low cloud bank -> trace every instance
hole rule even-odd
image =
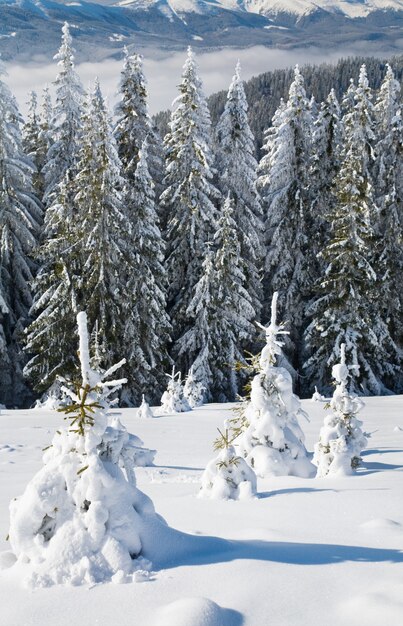
[[[245,49],[224,49],[219,51],[198,53],[197,57],[206,93],[210,94],[228,87],[237,59],[241,61],[243,78],[247,79],[266,71],[285,68],[296,64],[334,62],[340,58],[352,55],[378,55],[376,49],[369,51],[367,41],[365,48],[358,45],[355,49],[343,50],[326,50],[315,48],[285,50],[273,49],[257,46]],[[149,88],[150,110],[152,114],[170,107],[177,94],[177,86],[180,81],[180,76],[186,53],[168,53],[164,56],[145,52],[144,64]],[[33,63],[24,65],[8,64],[6,80],[16,97],[23,113],[26,113],[29,92],[33,90],[39,94],[46,85],[51,85],[56,76],[58,69],[55,62],[46,64]],[[92,84],[96,75],[100,80],[102,89],[111,105],[115,104],[123,61],[107,60],[99,63],[82,63],[76,67],[86,89]],[[387,56],[383,50],[378,56]]]

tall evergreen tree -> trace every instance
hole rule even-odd
[[[33,184],[37,197],[42,201],[44,193],[45,185],[43,169],[46,162],[47,154],[51,144],[50,133],[49,106],[49,100],[50,96],[48,90],[44,94],[44,100],[40,111],[38,111],[38,101],[36,92],[32,91],[30,95],[28,114],[23,130],[23,147],[25,152],[31,159],[35,167],[35,171],[33,175]]]
[[[138,155],[138,161],[133,181],[126,181],[124,203],[125,216],[131,228],[130,243],[131,258],[127,283],[127,291],[134,295],[133,310],[126,329],[126,358],[131,364],[131,382],[126,397],[128,403],[138,403],[143,393],[152,401],[158,401],[166,383],[165,371],[170,362],[167,352],[171,328],[166,309],[167,277],[163,263],[165,247],[158,224],[158,220],[153,183],[148,168],[148,143],[146,138]]]
[[[68,170],[64,179],[58,187],[58,193],[51,210],[46,211],[44,226],[46,235],[35,255],[39,268],[33,284],[34,299],[31,310],[32,321],[26,332],[25,348],[30,357],[23,372],[37,391],[44,392],[52,386],[58,374],[65,376],[71,375],[75,368],[75,346],[77,341],[75,331],[75,316],[77,312],[75,277],[80,271],[77,244],[74,231],[74,224],[70,218],[74,195],[74,190]]]
[[[373,394],[384,392],[398,370],[399,357],[382,316],[382,307],[378,305],[379,287],[373,262],[376,257],[376,208],[374,203],[370,165],[372,153],[372,104],[366,73],[363,66],[354,98],[355,104],[344,117],[344,132],[341,168],[335,180],[336,205],[330,215],[330,241],[322,253],[326,266],[325,273],[318,286],[319,296],[310,309],[312,320],[306,331],[305,339],[312,352],[304,366],[311,386],[317,385],[320,389],[328,391],[328,370],[339,360],[341,345],[345,343],[350,362],[359,368],[359,377],[355,378],[356,391]]]
[[[335,177],[340,167],[340,155],[342,140],[342,127],[340,106],[333,88],[327,98],[321,105],[317,118],[314,124],[311,169],[311,189],[312,193],[311,210],[311,222],[314,227],[309,234],[310,246],[314,246],[315,256],[322,250],[327,241],[327,224],[326,217],[334,205],[335,200],[333,190]]]
[[[121,166],[111,128],[111,122],[97,81],[93,91],[88,98],[82,120],[83,133],[77,167],[78,172],[75,183],[77,191],[74,200],[76,215],[73,231],[74,241],[79,259],[76,281],[77,307],[86,309],[90,331],[96,330],[100,339],[98,345],[101,367],[108,368],[116,359],[116,354],[123,355],[126,351],[124,339],[129,345],[131,338],[126,332],[132,321],[134,294],[126,291],[126,282],[132,269],[131,226],[124,213],[121,190],[124,184],[121,174]],[[129,372],[129,388],[131,385],[131,376]]]
[[[194,288],[193,297],[186,311],[189,319],[189,329],[177,342],[178,356],[188,369],[192,368],[192,375],[205,387],[207,399],[223,402],[234,400],[239,390],[238,376],[235,372],[235,362],[244,360],[242,346],[246,338],[250,340],[253,330],[251,322],[255,315],[248,292],[243,286],[245,281],[236,224],[233,217],[233,207],[229,195],[218,223],[218,228],[214,238],[216,253],[209,249],[203,263],[203,272],[200,279]]]
[[[45,218],[41,245],[36,254],[39,267],[38,273],[33,284],[34,299],[31,312],[34,319],[27,330],[25,346],[30,358],[24,373],[38,391],[44,391],[52,385],[59,372],[70,373],[74,367],[75,339],[74,319],[76,311],[75,277],[79,272],[78,257],[74,233],[76,214],[74,203],[78,153],[81,136],[83,89],[74,68],[74,54],[69,26],[66,22],[62,29],[62,44],[56,57],[60,70],[55,82],[56,94],[55,106],[53,112],[48,91],[44,93],[41,121],[41,138],[48,147],[46,162],[43,167]]]
[[[29,158],[24,155],[22,137],[20,127],[22,121],[15,100],[5,83],[0,78],[0,273],[0,366],[2,373],[0,377],[0,403],[23,406],[29,396],[29,391],[24,382],[22,372],[25,357],[22,353],[21,340],[23,330],[28,322],[31,303],[31,292],[30,285],[35,268],[30,256],[36,244],[41,213],[40,205],[34,193],[32,182],[34,167]],[[0,75],[5,72],[0,66]]]
[[[115,129],[115,138],[117,143],[119,156],[124,169],[125,175],[129,180],[133,181],[143,144],[146,139],[148,143],[148,168],[155,187],[154,191],[158,200],[162,190],[163,166],[163,159],[162,142],[152,123],[148,110],[148,99],[147,84],[143,69],[142,55],[137,54],[131,55],[125,48],[125,57],[123,70],[121,74],[120,89],[120,100],[116,106],[115,111],[117,118]]]
[[[248,106],[240,73],[241,69],[239,61],[228,92],[225,108],[216,128],[216,167],[218,175],[218,187],[225,198],[230,192],[234,211],[233,216],[237,226],[241,249],[241,256],[245,265],[246,288],[249,294],[257,317],[259,317],[262,304],[262,291],[261,278],[263,259],[263,214],[259,196],[256,186],[258,165],[255,156],[254,138],[248,123]]]
[[[217,326],[217,357],[214,369],[213,397],[219,401],[233,401],[239,391],[239,377],[234,374],[234,363],[245,362],[243,346],[251,344],[254,333],[252,323],[257,317],[253,304],[252,298],[247,288],[246,271],[246,265],[242,257],[239,228],[235,221],[235,203],[229,193],[225,202],[214,239],[216,250],[214,263],[216,275],[218,315],[213,321]]]
[[[403,125],[401,113],[400,90],[400,84],[395,78],[391,67],[387,64],[387,72],[378,94],[375,106],[376,135],[374,181],[377,204],[380,210],[379,229],[381,240],[378,263],[381,282],[382,296],[380,302],[384,309],[385,318],[388,322],[393,337],[403,346],[403,323],[402,319],[403,305],[403,297],[400,283],[403,269]]]
[[[56,97],[54,110],[53,124],[54,140],[48,152],[46,164],[44,168],[45,180],[45,193],[44,198],[45,206],[50,206],[58,193],[58,186],[68,173],[72,181],[76,173],[77,157],[81,134],[81,116],[84,91],[79,78],[75,71],[74,62],[74,52],[68,23],[66,22],[62,29],[62,44],[55,58],[58,62],[60,70],[55,82]]]
[[[266,230],[267,252],[265,264],[265,298],[267,302],[274,291],[278,291],[284,307],[282,314],[291,322],[293,346],[298,346],[304,314],[304,299],[309,295],[312,284],[312,266],[314,262],[314,251],[309,248],[308,233],[312,227],[310,220],[309,164],[311,156],[312,119],[305,91],[303,78],[297,66],[294,73],[294,80],[290,88],[288,103],[281,103],[273,119],[273,126],[267,131],[265,149],[267,154],[262,158],[259,168],[260,176],[258,181],[266,212]]]
[[[212,183],[212,157],[209,144],[210,134],[210,120],[193,52],[189,49],[179,89],[181,94],[176,98],[170,124],[170,131],[165,140],[166,158],[166,173],[165,182],[166,188],[161,197],[162,204],[168,215],[167,236],[167,265],[169,284],[169,305],[173,328],[173,336],[176,341],[188,331],[189,325],[187,310],[193,297],[195,287],[203,273],[202,266],[206,250],[206,244],[212,237],[216,229],[217,210],[213,202],[219,198],[219,193]],[[179,358],[178,365],[187,369],[188,359]]]

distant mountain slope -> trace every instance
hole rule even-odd
[[[357,42],[376,42],[378,50],[395,48],[400,49],[403,26],[403,0],[319,0],[315,2],[308,0],[102,0],[95,2],[86,2],[82,0],[0,0],[0,52],[5,60],[27,61],[37,57],[49,59],[59,46],[61,24],[65,21],[71,22],[79,60],[97,60],[120,53],[123,45],[133,45],[138,48],[179,50],[190,44],[200,48],[243,47],[260,44],[271,47],[289,48],[306,46],[329,47],[351,46]]]
[[[361,64],[366,63],[370,86],[374,89],[378,89],[385,74],[386,61],[378,58],[353,57],[340,60],[335,64],[304,65],[301,69],[303,75],[308,96],[314,96],[318,103],[325,99],[333,87],[339,99],[347,89],[350,79],[358,80]],[[270,126],[272,118],[281,98],[287,100],[289,88],[293,80],[294,72],[293,68],[276,70],[263,73],[245,82],[245,91],[249,107],[249,121],[256,140],[256,154],[260,158],[261,154],[260,149],[263,143],[264,131]],[[224,108],[227,95],[227,88],[208,97],[208,102],[213,125],[216,124]],[[170,111],[163,111],[153,117],[161,136],[166,134],[170,117]],[[403,54],[389,59],[398,80],[403,81]]]

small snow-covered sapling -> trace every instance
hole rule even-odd
[[[155,416],[154,415],[149,405],[145,400],[145,397],[143,393],[142,398],[142,402],[137,412],[137,417],[144,418],[152,418]]]
[[[239,452],[255,470],[258,476],[283,475],[295,475],[308,478],[313,475],[315,469],[310,461],[304,445],[304,436],[298,422],[300,416],[307,417],[306,413],[302,411],[300,399],[293,393],[291,375],[285,368],[276,366],[277,357],[281,355],[282,342],[278,336],[288,334],[283,324],[277,324],[277,291],[273,295],[271,311],[271,321],[268,327],[259,326],[265,331],[266,344],[261,352],[256,374],[251,382],[251,394],[243,413],[246,426],[234,442],[236,448]]]
[[[183,394],[189,405],[192,409],[200,406],[204,403],[206,388],[201,382],[196,380],[193,371],[193,365],[190,369],[186,378],[183,390]]]
[[[110,399],[126,380],[106,380],[124,363],[124,359],[103,374],[92,369],[90,365],[86,316],[82,311],[77,317],[80,344],[79,353],[81,372],[81,382],[65,386],[64,391],[71,399],[72,404],[62,409],[69,425],[57,431],[43,458],[43,466],[28,484],[22,496],[10,503],[10,543],[24,579],[31,586],[49,586],[53,584],[91,584],[112,580],[119,582],[134,580],[136,570],[148,567],[142,556],[142,533],[147,526],[147,522],[155,513],[151,501],[136,488],[134,467],[144,451],[139,446],[140,440],[127,432],[116,416],[110,414],[109,409],[116,401]]]
[[[214,443],[214,449],[219,451],[219,455],[208,464],[202,476],[199,497],[203,497],[215,499],[232,499],[236,500],[254,496],[256,493],[256,477],[255,473],[245,460],[236,454],[235,448],[232,445],[233,439],[230,433],[229,422],[225,421],[224,433],[219,429],[219,436]]]
[[[367,439],[361,429],[362,423],[356,416],[364,406],[362,399],[348,392],[348,383],[351,371],[357,370],[357,366],[350,366],[346,365],[345,344],[340,346],[340,362],[332,367],[332,374],[336,387],[330,402],[325,408],[331,409],[331,413],[326,416],[320,432],[320,440],[315,446],[313,463],[317,466],[317,477],[322,477],[330,475],[351,475],[361,463],[361,451],[367,446]]]
[[[163,394],[161,398],[161,407],[164,413],[169,414],[190,411],[191,408],[187,400],[184,396],[184,392],[181,377],[181,372],[175,372],[175,367],[173,367],[171,374],[165,374],[168,378],[168,383],[166,391]]]
[[[326,398],[319,392],[316,386],[315,387],[315,391],[312,396],[312,401],[317,402],[326,402]]]

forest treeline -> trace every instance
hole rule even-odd
[[[121,404],[138,405],[143,394],[149,402],[159,402],[172,366],[204,387],[204,401],[233,401],[242,389],[248,369],[248,356],[261,346],[257,321],[268,321],[273,292],[278,292],[279,317],[286,325],[283,361],[294,376],[299,393],[310,395],[316,386],[321,393],[330,393],[331,366],[339,361],[342,344],[352,374],[352,390],[370,395],[402,391],[401,361],[403,344],[401,275],[403,264],[402,242],[403,152],[400,81],[402,59],[388,65],[376,60],[347,59],[336,65],[272,72],[247,82],[245,91],[239,63],[228,91],[206,100],[193,51],[189,49],[164,139],[160,137],[163,115],[155,126],[149,115],[147,87],[140,55],[126,53],[119,88],[119,99],[112,118],[97,80],[87,94],[75,70],[71,35],[65,23],[57,59],[59,71],[54,84],[54,99],[46,89],[39,104],[37,94],[31,94],[28,116],[24,121],[5,82],[0,80],[0,403],[25,407],[37,396],[62,394],[62,377],[75,378],[76,314],[86,310],[92,342],[92,367],[104,371],[125,356],[124,374],[128,382],[120,398]]]

